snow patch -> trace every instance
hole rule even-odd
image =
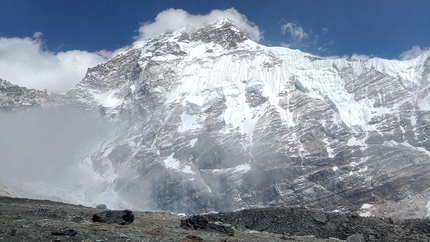
[[[135,92],[136,88],[136,86],[134,84],[130,86],[130,88],[133,94]]]
[[[209,108],[214,104],[218,102],[223,99],[223,95],[218,91],[220,90],[215,90],[208,92],[208,91],[205,93],[201,93],[201,95],[196,95],[187,97],[186,102],[186,104],[191,110],[199,112],[203,112]],[[171,99],[172,97],[168,98]]]
[[[253,134],[255,129],[256,123],[257,125],[258,118],[250,119],[251,118],[246,118],[243,122],[243,129],[244,133],[246,133],[249,139],[249,146],[252,146],[253,142]]]
[[[118,90],[111,90],[109,91],[101,94],[97,94],[93,92],[92,93],[93,96],[95,101],[101,105],[101,106],[111,108],[115,108],[122,104],[124,100],[125,99],[118,98],[116,97],[117,91]]]
[[[419,102],[418,105],[421,110],[425,110],[430,111],[430,94],[429,94]]]
[[[184,132],[198,129],[203,127],[198,123],[199,118],[196,116],[189,115],[185,113],[182,113],[181,116],[181,120],[182,120],[181,124],[178,129],[179,132]]]
[[[164,164],[167,168],[176,169],[176,170],[180,168],[180,163],[177,159],[173,158],[173,154],[174,156],[173,152],[170,156],[165,158],[164,160]]]
[[[353,170],[354,170],[356,166],[358,166],[362,164],[368,160],[368,157],[364,158],[362,158],[357,162],[350,162],[350,166],[352,167],[351,171],[349,173],[350,176],[354,174]],[[362,168],[360,166],[358,172],[359,173],[363,173],[368,170],[368,167],[366,166]]]
[[[212,169],[211,172],[214,173],[228,173],[239,174],[243,174],[247,172],[251,169],[250,165],[245,163],[246,164],[242,164],[235,167],[222,169]]]
[[[184,168],[182,170],[183,173],[193,174],[197,174],[195,172],[191,170],[191,166],[184,166]]]
[[[191,140],[190,139],[189,144],[192,148],[198,140],[197,138]]]
[[[192,174],[196,174],[193,170],[192,172],[191,166],[185,165],[187,166],[182,166],[179,160],[173,158],[174,154],[173,152],[172,154],[164,159],[164,163],[165,167],[179,171],[183,173]]]
[[[263,89],[264,85],[260,80],[256,80],[249,82],[246,87],[245,90],[247,92],[254,92],[259,91]]]
[[[242,164],[238,166],[234,168],[233,174],[234,173],[244,173],[248,172],[251,168],[249,164]]]
[[[326,139],[323,139],[323,142],[327,145],[325,145],[327,153],[328,153],[328,157],[330,158],[334,158],[336,154],[334,150],[334,148],[333,150],[330,146],[330,140],[328,138],[324,138]]]
[[[401,143],[399,143],[395,141],[391,140],[392,141],[384,142],[385,145],[392,146],[396,146],[401,145],[409,148],[413,150],[415,150],[424,154],[430,157],[430,151],[429,151],[422,147],[415,147],[405,141]]]
[[[358,214],[362,217],[371,217],[372,215],[372,213],[370,212],[361,212]]]
[[[181,58],[177,56],[172,54],[169,54],[165,55],[152,57],[152,60],[155,61],[169,61],[178,59]]]
[[[343,81],[340,78],[336,71],[331,68],[323,68],[319,70],[315,69],[307,70],[297,73],[296,77],[296,81],[309,95],[317,97],[327,102],[337,110],[343,123],[352,129],[355,129],[362,130],[371,118],[371,112],[369,109],[371,106],[369,102],[356,102],[353,94],[346,92]]]
[[[374,205],[365,203],[361,206],[361,210],[370,209],[368,208],[374,207],[372,206]]]
[[[426,217],[429,217],[430,215],[430,197],[429,200],[426,205],[427,210],[427,214]]]
[[[366,166],[362,168],[360,167],[358,172],[361,173],[363,173],[367,171],[368,170],[368,166]]]
[[[364,142],[362,140],[355,137],[352,137],[348,140],[347,145],[350,146],[360,146],[364,145]]]

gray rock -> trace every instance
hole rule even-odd
[[[98,204],[98,206],[97,204],[95,208],[97,209],[106,210],[107,208],[108,207],[104,204]]]
[[[233,236],[235,231],[231,228],[227,226],[222,225],[208,222],[208,220],[204,217],[199,215],[195,215],[185,219],[181,220],[181,228],[188,229],[192,228],[196,230],[201,230],[216,231],[222,233],[229,234],[227,235]]]

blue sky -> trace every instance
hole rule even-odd
[[[268,1],[245,0],[213,1],[195,0],[181,1],[177,0],[155,1],[113,0],[0,0],[0,77],[29,86],[29,81],[23,83],[24,75],[16,77],[2,75],[2,66],[10,72],[10,65],[20,59],[36,71],[48,67],[50,62],[69,61],[71,55],[88,66],[107,58],[111,52],[133,43],[136,37],[142,34],[138,28],[153,21],[159,13],[169,8],[182,9],[192,15],[206,15],[216,8],[222,10],[233,8],[243,15],[252,26],[257,26],[262,37],[259,43],[270,46],[286,46],[321,56],[345,56],[360,55],[390,59],[406,59],[419,53],[430,47],[430,0],[356,0],[314,0],[300,1],[288,0]],[[40,54],[51,55],[51,57],[32,66],[32,62]],[[25,52],[33,52],[25,48],[34,48],[32,57],[25,56]],[[80,74],[87,67],[75,65]],[[59,87],[50,89],[60,92],[65,88]],[[57,64],[64,70],[64,63]],[[41,66],[45,61],[47,66]],[[69,80],[70,85],[75,81]]]

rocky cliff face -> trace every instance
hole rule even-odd
[[[349,210],[360,211],[364,214],[385,214],[412,217],[426,216],[430,179],[430,50],[411,61],[393,61],[375,58],[365,60],[347,59],[325,59],[287,48],[262,46],[252,41],[228,21],[223,21],[195,30],[180,29],[149,40],[138,42],[112,59],[89,70],[82,82],[66,94],[64,99],[100,113],[117,124],[110,137],[94,149],[84,162],[89,163],[99,174],[116,177],[111,187],[136,208],[169,210],[177,212],[226,211],[247,207],[281,204],[300,204],[328,210]]]
[[[37,90],[33,89],[29,89],[25,87],[21,87],[13,84],[5,80],[0,79],[0,111],[20,111],[28,109],[37,107],[42,108],[50,106],[50,99],[48,94],[46,90],[42,91]]]

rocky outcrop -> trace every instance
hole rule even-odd
[[[234,230],[230,227],[214,223],[210,223],[206,218],[198,215],[196,215],[190,217],[183,220],[181,220],[181,228],[186,229],[205,230],[212,231],[216,231],[222,233],[229,234],[227,235],[233,236],[234,234]]]
[[[21,87],[13,84],[5,80],[0,79],[0,111],[8,111],[6,112],[15,111],[19,111],[28,109],[33,108],[43,108],[47,107],[51,105],[51,101],[49,96],[46,90],[42,91],[37,90],[33,89],[29,89],[25,87]]]
[[[278,207],[276,208],[253,209],[230,213],[210,214],[205,215],[200,218],[199,214],[188,219],[199,217],[201,220],[206,220],[213,223],[217,222],[230,225],[240,229],[248,229],[292,236],[314,236],[317,238],[336,238],[348,241],[406,241],[410,240],[417,241],[428,241],[430,234],[430,219],[416,219],[398,220],[390,218],[367,218],[361,217],[356,213],[341,214],[331,213],[326,213],[299,207]]]
[[[122,225],[131,224],[134,220],[134,215],[132,211],[128,210],[119,211],[111,210],[105,210],[107,211],[100,212],[93,215],[92,220],[94,222],[106,223],[110,224],[115,223]]]

